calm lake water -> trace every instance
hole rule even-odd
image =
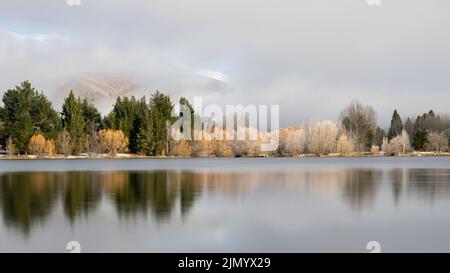
[[[66,243],[75,240],[81,243],[82,252],[368,252],[365,245],[370,241],[379,241],[384,252],[450,251],[450,158],[443,157],[427,158],[331,158],[187,159],[42,160],[0,161],[0,252],[67,252]]]

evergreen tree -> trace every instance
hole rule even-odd
[[[405,124],[404,128],[410,137],[410,143],[413,143],[414,139],[415,131],[414,125],[409,117],[405,123]]]
[[[186,98],[182,97],[181,97],[179,101],[179,104],[185,106],[186,106],[189,108],[191,117],[190,116],[191,128],[191,140],[193,139],[194,133],[195,118],[197,118],[196,114],[193,107]],[[180,118],[183,117],[183,114],[180,110],[179,116]],[[183,127],[181,127],[180,129],[182,133],[183,131]]]
[[[81,104],[82,111],[83,113],[85,126],[84,129],[84,134],[86,135],[90,135],[96,131],[98,131],[100,127],[101,123],[101,115],[97,108],[91,103],[88,101],[86,97],[85,97]]]
[[[391,139],[401,134],[401,133],[403,129],[403,124],[400,116],[397,111],[398,110],[395,110],[392,117],[391,124],[388,134],[388,138]]]
[[[417,130],[414,136],[412,144],[416,151],[417,150],[423,150],[428,142],[428,135],[427,131],[423,129],[418,129],[420,130]]]
[[[173,105],[169,96],[163,94],[158,91],[151,96],[149,107],[149,114],[145,116],[138,136],[139,151],[149,155],[160,155],[165,152],[167,155],[168,141],[168,125],[172,124],[176,118],[172,117]]]
[[[86,126],[85,119],[83,112],[83,107],[80,98],[75,98],[73,91],[70,91],[69,97],[65,98],[61,113],[63,126],[69,133],[73,142],[74,148],[74,153],[80,153],[83,149],[85,137],[85,130]]]
[[[135,114],[133,120],[133,124],[132,128],[130,132],[129,143],[129,148],[132,152],[137,153],[139,152],[139,147],[138,138],[141,128],[145,126],[148,120],[149,114],[149,106],[146,101],[146,97],[142,97],[139,101],[137,101]]]
[[[386,136],[386,134],[384,130],[379,127],[377,127],[374,138],[374,142],[373,144],[379,147],[381,147],[383,143],[383,140]]]
[[[150,111],[148,111],[143,114],[141,126],[138,130],[137,141],[137,148],[139,153],[141,153],[149,155],[153,155],[153,153],[155,149],[154,130],[153,120],[150,116]]]
[[[26,153],[29,141],[32,135],[37,134],[42,134],[49,139],[54,139],[58,133],[61,126],[58,114],[53,108],[51,103],[42,92],[39,93],[27,80],[15,88],[6,92],[3,96],[3,101],[4,105],[0,110],[0,115],[3,122],[2,134],[2,143],[5,143],[6,139],[11,137],[13,143],[19,153]]]

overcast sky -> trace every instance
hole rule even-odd
[[[142,79],[149,84],[149,92],[158,89],[174,95],[203,96],[206,102],[222,104],[280,104],[281,125],[297,124],[316,118],[337,120],[340,110],[354,97],[374,107],[382,124],[386,125],[394,109],[398,109],[403,116],[416,115],[432,108],[439,112],[450,112],[450,0],[381,0],[381,6],[368,6],[365,0],[179,0],[129,0],[125,1],[103,0],[81,0],[81,6],[70,6],[63,0],[0,0],[0,87],[1,93],[26,79],[50,94],[70,80],[89,73],[110,73]]]

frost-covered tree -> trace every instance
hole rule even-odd
[[[410,146],[409,136],[406,130],[402,130],[401,134],[388,141],[387,137],[386,139],[385,137],[384,142],[382,146],[382,149],[385,154],[389,154],[404,155],[407,153],[412,151],[411,144]]]
[[[286,128],[281,130],[279,136],[280,137],[278,151],[281,156],[288,156],[297,155],[305,152],[306,135],[303,128],[295,128],[289,127],[291,128]]]
[[[337,144],[337,151],[339,154],[346,155],[350,153],[351,151],[350,142],[348,137],[346,137],[348,136],[344,134],[340,136],[338,141]]]
[[[445,135],[444,133],[439,133],[433,132],[428,135],[429,149],[430,150],[438,152],[442,152],[447,151],[449,147],[448,143],[448,139]]]
[[[332,153],[336,151],[338,128],[334,122],[330,121],[324,121],[322,122],[317,122],[312,126],[311,131],[311,141],[309,144],[309,151],[313,153],[320,154],[325,154]]]
[[[365,151],[369,149],[373,142],[374,137],[376,128],[376,115],[374,110],[371,106],[365,105],[356,100],[354,100],[346,107],[342,111],[340,117],[343,128],[344,128],[349,136],[353,139],[356,152],[357,151]]]

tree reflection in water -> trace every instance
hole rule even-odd
[[[19,227],[25,234],[29,234],[33,225],[43,221],[45,217],[49,215],[56,201],[61,198],[65,215],[71,223],[95,210],[103,195],[110,198],[117,209],[119,216],[132,217],[139,213],[147,214],[149,209],[156,220],[163,220],[169,217],[175,206],[178,198],[180,205],[180,211],[182,215],[186,214],[194,204],[195,199],[200,193],[201,184],[196,182],[195,173],[185,172],[159,172],[46,172],[8,173],[0,175],[0,200],[4,219],[7,224]]]
[[[2,207],[2,213],[4,221],[7,225],[11,225],[18,226],[24,234],[29,235],[32,226],[37,223],[44,221],[51,211],[57,198],[57,188],[58,184],[54,173],[9,173],[0,176],[0,200]]]
[[[356,169],[314,170],[291,172],[210,173],[206,172],[172,171],[116,171],[64,172],[38,172],[6,173],[0,174],[0,201],[3,221],[7,226],[19,229],[24,235],[29,235],[34,225],[43,223],[60,201],[64,214],[73,225],[79,218],[86,217],[98,209],[100,203],[104,201],[112,204],[120,218],[133,218],[144,215],[151,215],[157,221],[169,220],[175,211],[182,217],[187,216],[202,193],[208,193],[210,203],[219,194],[231,198],[246,198],[246,194],[258,187],[281,189],[282,192],[298,192],[317,193],[341,197],[355,212],[374,205],[379,188],[385,185],[392,194],[394,203],[398,204],[405,194],[417,196],[433,201],[439,198],[448,198],[450,194],[450,169],[406,169]]]

